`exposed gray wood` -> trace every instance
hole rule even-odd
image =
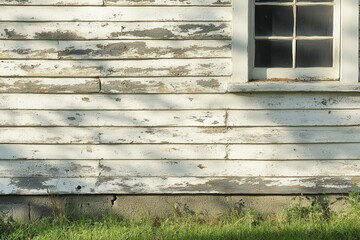
[[[232,110],[228,111],[228,115],[227,122],[228,126],[337,126],[360,125],[360,110],[356,109],[355,110],[347,109],[342,110],[276,110],[240,111]]]
[[[36,77],[30,77],[22,78],[14,77],[0,78],[0,93],[96,93],[100,92],[105,93],[181,93],[226,93],[226,85],[230,78],[231,77],[177,77],[155,78],[69,78],[58,78]]]
[[[201,194],[205,193],[210,194],[311,194],[334,193],[346,193],[360,190],[360,177],[294,177],[290,178],[268,177],[255,177],[251,178],[235,177],[231,178],[215,177],[204,178],[194,177],[173,177],[169,178],[159,177],[122,177],[106,178],[102,177],[86,178],[61,178],[39,177],[37,178],[2,178],[0,182],[0,194],[5,195],[17,195],[21,194],[32,195],[38,194],[48,195],[49,191],[58,194],[109,194],[110,191],[113,194]]]
[[[100,90],[100,83],[98,79],[94,78],[0,78],[0,93],[98,93]]]
[[[0,5],[101,5],[103,4],[103,0],[0,0]]]
[[[16,39],[20,40],[27,39],[56,40],[89,40],[128,39],[160,39],[164,40],[169,39],[207,39],[212,40],[227,39],[231,39],[232,33],[231,24],[223,22],[134,22],[47,22],[27,22],[25,27],[23,22],[0,22],[0,39]]]
[[[232,15],[232,7],[222,7],[218,8],[212,7],[161,7],[110,7],[112,6],[104,7],[72,7],[60,6],[56,7],[40,6],[2,6],[0,9],[0,21],[25,21],[29,22],[50,21],[91,21],[98,22],[121,21],[146,21],[144,22],[158,21],[231,21]]]
[[[243,159],[272,160],[309,160],[313,159],[322,160],[336,159],[341,160],[356,160],[360,159],[360,143],[352,143],[346,144],[339,143],[337,144],[272,144],[261,145],[257,144],[247,145],[228,145],[228,159]]]
[[[314,177],[322,176],[335,177],[339,176],[346,177],[354,177],[359,176],[360,164],[359,160],[348,161],[344,160],[300,161],[250,161],[242,160],[238,161],[216,160],[207,161],[201,160],[155,160],[153,161],[145,160],[46,160],[40,161],[34,160],[12,160],[8,161],[1,161],[0,168],[0,174],[1,178],[24,177],[24,178],[39,177],[63,178],[84,177],[187,177],[260,177]]]
[[[199,110],[193,111],[112,111],[63,111],[59,110],[53,111],[46,111],[22,110],[18,111],[4,110],[0,112],[0,126],[53,126],[80,126],[84,127],[117,126],[123,126],[127,127],[136,126],[225,126],[225,111],[221,110],[211,111],[203,111]]]
[[[16,41],[0,40],[0,59],[8,59],[12,58],[19,59],[27,59],[31,58],[36,59],[58,59],[58,43],[55,41]]]
[[[37,60],[4,60],[0,61],[0,66],[1,70],[0,75],[6,77],[10,76],[33,77],[98,77],[102,76],[131,77],[144,76],[148,77],[155,76],[227,76],[231,75],[231,59],[174,59],[170,61],[166,59],[160,59],[156,60],[141,60],[137,61],[131,60],[92,61],[50,60],[45,61]]]
[[[326,81],[319,83],[313,83],[297,82],[293,83],[289,82],[276,82],[278,83],[272,82],[270,83],[258,81],[255,83],[251,83],[241,84],[233,83],[229,85],[229,92],[360,92],[360,88],[359,84],[345,84],[338,81]]]
[[[227,84],[230,80],[231,77],[168,77],[166,78],[100,78],[101,82],[101,93],[135,93],[137,94],[142,93],[177,93],[175,94],[184,93],[226,93]]]
[[[123,127],[101,128],[97,127],[77,128],[52,127],[46,128],[29,128],[14,127],[4,128],[0,128],[0,144],[14,143],[37,144],[127,144],[224,144],[254,144],[313,143],[355,143],[360,142],[360,127],[324,127],[300,128],[296,127],[288,128],[263,127],[249,128],[202,127],[200,128],[189,127],[173,128],[157,128]]]
[[[0,109],[4,110],[27,109],[36,109],[40,110],[53,109],[72,110],[79,109],[88,110],[92,109],[107,110],[153,110],[157,109],[161,110],[180,109],[184,110],[197,109],[217,110],[230,109],[242,109],[257,110],[264,109],[268,110],[275,109],[292,109],[296,110],[309,109],[359,109],[360,103],[360,96],[356,94],[279,94],[275,95],[271,94],[243,94],[239,95],[231,94],[160,94],[156,95],[142,94],[115,94],[107,95],[77,94],[71,95],[53,94],[50,99],[48,95],[36,94],[4,94],[0,95]]]
[[[224,57],[231,58],[231,42],[226,40],[222,41],[218,40],[186,41],[177,41],[139,40],[135,41],[127,40],[121,41],[60,41],[59,46],[59,55],[61,59],[126,59],[161,58],[199,58]]]
[[[192,159],[225,159],[226,151],[226,145],[179,145],[161,144],[153,145],[149,144],[143,145],[132,144],[114,145],[30,145],[8,144],[2,144],[0,147],[0,159],[36,159],[40,160],[63,159],[87,159],[91,160],[112,159]]]
[[[131,0],[104,0],[105,5],[115,5],[124,6],[128,5],[151,6],[172,5],[177,5],[181,6],[184,5],[188,6],[195,5],[197,6],[202,5],[212,5],[227,6],[231,5],[231,0],[169,0],[135,0],[137,1]]]

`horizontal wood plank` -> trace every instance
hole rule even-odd
[[[268,82],[264,82],[246,83],[245,84],[241,83],[233,83],[229,84],[228,92],[233,92],[292,92],[355,92],[360,93],[360,87],[358,83],[352,84],[345,84],[339,81],[321,81],[309,83],[305,82],[284,82],[280,81],[276,82]]]
[[[319,160],[327,160],[331,159],[338,160],[356,160],[360,159],[360,143],[339,143],[335,144],[268,144],[262,145],[256,144],[248,145],[250,144],[234,145],[228,145],[228,159],[239,159],[276,160],[310,160],[314,159]]]
[[[226,93],[226,86],[231,77],[158,77],[148,78],[144,77],[136,78],[118,78],[114,77],[106,78],[59,78],[37,77],[25,77],[1,78],[0,76],[0,93],[101,93],[133,93],[137,94],[142,93],[177,93]]]
[[[0,5],[103,5],[103,0],[0,0]]]
[[[360,125],[360,110],[356,109],[348,109],[344,110],[280,110],[274,111],[270,110],[246,111],[240,111],[232,110],[228,111],[227,125],[230,126],[339,126]]]
[[[148,126],[152,127],[161,126],[225,126],[225,110],[218,110],[204,111],[200,110],[186,111],[170,111],[166,110],[160,111],[83,111],[79,110],[69,111],[53,111],[11,110],[2,110],[0,113],[0,126],[106,126]],[[234,127],[285,126],[360,126],[360,120],[359,116],[360,110],[261,110],[253,111],[243,110],[239,111],[235,110],[228,110],[227,126]],[[330,112],[331,117],[327,117]]]
[[[52,21],[58,22],[59,21],[74,21],[78,22],[81,21],[108,22],[112,21],[116,22],[120,21],[124,22],[129,21],[143,21],[145,22],[158,21],[231,21],[232,17],[232,8],[228,7],[222,7],[218,8],[214,7],[160,7],[110,7],[112,6],[104,7],[69,7],[63,6],[54,7],[42,6],[2,6],[0,9],[0,21],[38,22],[43,21],[47,22]]]
[[[231,0],[174,0],[170,1],[166,0],[136,0],[138,1],[130,0],[104,0],[106,1],[100,0],[25,0],[19,1],[21,0],[0,0],[0,5],[59,5],[63,6],[72,5],[87,5],[91,6],[102,5],[109,5],[128,6],[132,6],[136,5],[141,6],[159,6],[161,5],[176,6],[231,6]]]
[[[52,60],[40,61],[42,60],[4,60],[0,61],[0,67],[2,70],[0,76],[7,77],[11,76],[32,77],[97,77],[103,76],[132,77],[145,76],[143,77],[160,76],[230,76],[232,71],[231,66],[231,59],[174,59],[170,61],[166,59],[160,59],[158,60],[141,60],[137,61],[133,60],[90,61]]]
[[[290,178],[268,177],[256,177],[252,178],[240,177],[227,178],[217,177],[200,178],[194,177],[129,177],[121,178],[117,177],[111,178],[100,177],[88,178],[59,178],[39,177],[37,178],[2,178],[0,182],[0,194],[5,195],[18,195],[22,194],[31,195],[48,195],[49,191],[55,194],[109,194],[110,191],[113,194],[201,194],[205,193],[210,194],[312,194],[335,193],[337,194],[360,190],[360,177],[294,177]]]
[[[25,27],[23,22],[0,22],[0,39],[4,39],[23,40],[28,39],[51,40],[114,40],[119,39],[126,40],[149,39],[163,40],[170,39],[225,40],[230,40],[232,35],[231,23],[219,22],[74,22],[27,22]]]
[[[171,0],[173,1],[165,0],[136,0],[138,1],[130,0],[104,0],[104,4],[107,5],[112,5],[125,6],[129,5],[146,6],[160,6],[165,5],[190,6],[194,5],[195,6],[203,6],[201,5],[210,6],[227,6],[231,5],[232,0]]]
[[[177,93],[175,94],[184,93],[225,93],[227,88],[227,83],[230,81],[231,77],[168,77],[164,78],[100,78],[101,84],[101,93],[135,93],[137,94],[142,93]]]
[[[100,93],[100,84],[99,79],[93,78],[0,78],[0,93]]]
[[[156,160],[152,161],[144,160],[47,160],[40,161],[34,160],[12,160],[6,161],[2,160],[0,166],[0,174],[1,178],[12,178],[21,177],[25,178],[42,177],[62,178],[91,177],[152,177],[290,177],[313,177],[322,176],[335,177],[339,176],[346,177],[357,177],[360,173],[360,160],[355,160],[349,161],[345,160],[299,161],[256,161],[238,160],[240,161],[214,160],[209,161],[203,160]]]
[[[58,50],[60,59],[136,59],[159,58],[220,58],[222,57],[231,58],[231,42],[226,40],[224,41],[217,40],[189,41],[159,41],[149,40],[145,41],[139,40],[135,41],[127,40],[121,41],[60,41]],[[27,43],[32,44],[32,41]]]
[[[25,128],[19,127],[15,128],[11,127],[5,128],[0,128],[0,144],[20,143],[29,144],[129,144],[228,144],[276,144],[291,143],[295,144],[312,143],[360,143],[360,127],[307,127],[303,128],[295,127],[288,128],[270,127],[231,128],[219,127],[183,127],[179,128],[171,127],[162,128],[118,127],[95,127],[79,128],[69,127]]]
[[[0,59],[54,59],[58,59],[58,45],[57,41],[16,41],[0,40]]]
[[[288,94],[284,93],[275,95],[271,94],[243,94],[239,95],[233,94],[160,94],[156,95],[144,94],[103,94],[96,95],[92,94],[74,94],[70,95],[56,94],[51,95],[50,99],[48,95],[38,94],[0,94],[0,110],[30,109],[47,110],[53,109],[72,110],[120,110],[118,109],[127,110],[165,110],[176,109],[181,110],[201,109],[212,110],[235,109],[239,110],[246,109],[252,110],[291,109],[295,110],[310,109],[359,109],[360,103],[360,96],[357,94],[308,94],[304,93],[300,94]]]
[[[22,110],[18,111],[8,110],[0,111],[0,127],[13,126],[19,127],[24,126],[53,126],[79,126],[83,127],[120,126],[126,127],[135,126],[225,126],[225,111],[221,110],[210,111],[206,110],[194,111],[80,111],[46,111]]]
[[[158,145],[153,145],[149,144],[143,145],[130,144],[118,145],[30,145],[8,144],[0,144],[0,160],[13,159],[36,159],[40,160],[63,159],[86,159],[90,160],[111,159],[189,159],[225,159],[226,151],[226,146],[222,145]]]

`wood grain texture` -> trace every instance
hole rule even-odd
[[[253,111],[243,110],[239,111],[235,110],[164,110],[123,111],[79,110],[72,111],[54,110],[50,111],[42,110],[4,110],[0,111],[0,126],[64,126],[84,126],[88,127],[95,126],[100,126],[109,127],[116,126],[120,127],[143,126],[153,127],[198,126],[205,126],[224,127],[226,122],[228,127],[276,127],[280,126],[284,127],[319,126],[360,126],[359,110],[259,110]],[[329,117],[329,111],[331,112]]]
[[[14,41],[0,40],[0,59],[58,59],[58,43],[55,41]]]
[[[160,7],[110,7],[112,6],[104,7],[69,7],[27,6],[2,6],[0,9],[0,21],[18,21],[35,22],[46,21],[44,22],[54,21],[58,22],[63,21],[71,22],[73,21],[77,22],[81,21],[108,22],[112,21],[116,22],[121,21],[141,21],[143,22],[168,21],[231,21],[232,15],[232,9],[229,7],[222,7],[218,8],[212,7]]]
[[[230,126],[352,126],[360,126],[360,110],[356,109],[344,109],[342,110],[272,110],[245,111],[247,110],[240,111],[232,110],[228,111],[227,125]]]
[[[230,81],[231,77],[168,77],[162,78],[156,77],[158,78],[100,78],[101,84],[101,93],[131,93],[135,94],[146,93],[172,93],[176,94],[183,93],[225,93],[227,89],[227,83]]]
[[[320,82],[307,83],[301,82],[297,82],[293,83],[289,82],[283,83],[285,82],[265,82],[261,83],[257,82],[251,83],[242,83],[238,84],[234,83],[230,84],[228,88],[229,92],[339,92],[355,92],[360,93],[360,88],[359,84],[340,83],[339,81],[318,81]]]
[[[239,95],[231,94],[158,94],[154,95],[146,94],[111,94],[106,95],[80,94],[69,95],[55,94],[51,95],[50,99],[48,95],[36,94],[4,94],[0,95],[0,110],[30,109],[45,110],[77,110],[96,110],[169,110],[173,109],[184,110],[222,110],[226,109],[243,110],[265,110],[280,109],[285,110],[289,109],[298,110],[325,109],[330,111],[336,109],[359,109],[360,103],[360,98],[358,94],[305,94],[288,94],[284,93],[275,95],[271,94],[261,94],[257,95],[251,94],[243,94]]]
[[[29,6],[34,5],[59,5],[63,6],[72,5],[88,5],[92,6],[103,5],[103,1],[105,5],[133,6],[135,5],[142,6],[159,6],[161,5],[180,6],[231,6],[231,0],[169,0],[143,0],[139,1],[129,0],[104,0],[106,1],[100,0],[0,0],[0,5],[20,5],[24,6],[25,5]]]
[[[157,60],[144,60],[134,61],[130,60],[118,61],[114,60],[110,61],[76,61],[62,60],[64,61],[50,60],[45,61],[37,60],[4,60],[0,61],[0,67],[2,70],[0,76],[7,77],[13,76],[20,77],[98,77],[102,76],[123,77],[137,77],[142,76],[146,77],[157,76],[231,76],[231,59],[174,59],[170,61],[165,59],[159,59]]]
[[[125,40],[144,40],[148,39],[165,40],[169,39],[216,40],[230,40],[232,35],[232,30],[231,23],[227,22],[138,22],[50,22],[27,22],[25,28],[23,22],[0,22],[0,39],[24,40],[27,39],[50,40],[116,40],[120,39]]]
[[[356,127],[293,127],[292,128],[266,127],[234,128],[218,127],[183,127],[179,128],[173,127],[150,128],[136,127],[95,127],[80,128],[68,127],[59,127],[35,128],[31,127],[23,128],[19,127],[15,128],[10,127],[4,128],[0,128],[0,144],[22,144],[20,143],[29,144],[282,144],[286,143],[299,144],[310,143],[314,144],[323,143],[356,143],[360,142],[360,128]],[[279,158],[287,158],[285,154]],[[297,150],[292,149],[292,152]],[[251,147],[247,150],[250,151]]]
[[[57,127],[75,126],[88,127],[98,127],[105,126],[112,127],[119,126],[117,127],[154,126],[225,126],[225,119],[226,115],[225,111],[221,110],[210,111],[206,110],[186,111],[171,111],[167,110],[163,111],[89,111],[78,110],[68,111],[55,110],[51,111],[41,110],[37,111],[31,110],[2,110],[0,113],[0,127],[12,126],[21,127],[21,126],[44,127],[48,126]]]
[[[341,143],[337,144],[274,144],[258,145],[260,144],[244,145],[228,145],[228,159],[239,159],[276,160],[315,160],[326,160],[330,159],[345,160],[356,160],[360,159],[360,143]]]
[[[2,161],[0,168],[0,172],[1,178],[5,178],[24,177],[29,178],[40,177],[63,178],[90,177],[96,177],[100,176],[105,177],[250,177],[313,177],[322,176],[335,177],[339,176],[346,177],[355,177],[359,176],[360,162],[359,160],[348,161],[344,160],[286,161],[259,161],[235,160],[231,161],[223,160],[213,160],[209,161],[201,160],[156,160],[152,161],[146,160],[73,160],[45,160],[41,161],[33,160],[16,160]]]
[[[100,93],[100,83],[99,79],[95,78],[0,78],[0,93]]]
[[[0,182],[0,194],[5,195],[19,195],[23,194],[32,195],[47,195],[49,191],[59,194],[109,194],[110,191],[113,194],[201,194],[205,193],[210,194],[317,194],[332,193],[341,194],[360,189],[360,181],[359,177],[290,177],[286,178],[270,177],[207,177],[171,177],[167,178],[163,177],[118,177],[110,178],[102,177],[84,178],[80,177],[76,178],[62,178],[38,177],[36,178],[2,178]]]
[[[135,41],[127,40],[121,41],[60,41],[58,51],[60,59],[126,59],[169,58],[231,58],[231,41],[215,41],[211,40],[191,41],[176,41],[140,40]]]
[[[0,144],[0,150],[1,154],[0,159],[4,160],[13,159],[36,159],[40,160],[63,159],[86,159],[90,160],[113,159],[173,159],[225,159],[226,151],[226,146],[222,145],[174,145],[168,144],[164,145],[154,144],[156,145],[149,144],[143,145],[133,144],[111,145],[31,145],[9,144]]]
[[[88,78],[65,78],[33,77],[27,77],[23,78],[15,77],[0,77],[0,93],[101,93],[133,93],[137,94],[142,93],[219,93],[225,93],[227,84],[231,77],[176,77],[136,78],[126,77]]]
[[[103,0],[0,0],[0,5],[99,5],[99,6],[103,4]]]
[[[104,0],[105,5],[115,5],[124,6],[128,5],[147,6],[161,6],[165,5],[180,6],[193,6],[191,5],[198,6],[204,5],[207,6],[231,6],[231,0],[169,0],[136,0],[138,1],[130,0]]]

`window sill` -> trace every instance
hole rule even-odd
[[[239,83],[228,83],[228,92],[234,92],[232,93],[239,92],[353,92],[360,93],[360,84],[343,84],[339,82],[315,82],[311,83],[307,82],[267,82],[255,81],[257,82]]]

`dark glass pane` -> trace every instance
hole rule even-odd
[[[292,67],[292,40],[255,40],[255,67]]]
[[[297,6],[297,36],[333,36],[333,6]]]
[[[271,6],[265,5],[267,6],[261,5],[263,6],[256,6],[255,13],[255,36],[293,36],[293,24],[294,20],[292,7],[288,6]]]
[[[333,67],[333,40],[297,40],[297,46],[296,67]]]

